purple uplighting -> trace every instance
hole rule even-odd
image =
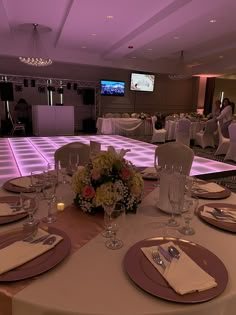
[[[89,145],[90,140],[97,141],[101,143],[102,150],[106,150],[108,146],[113,145],[117,150],[122,149],[130,149],[131,151],[126,154],[126,158],[131,161],[137,166],[148,167],[152,167],[154,162],[154,154],[156,145],[146,143],[117,135],[117,136],[94,135],[92,136],[65,136],[51,137],[7,138],[0,139],[0,165],[1,169],[0,180],[1,184],[10,179],[22,175],[29,175],[34,170],[45,170],[48,163],[52,163],[54,160],[54,154],[55,150],[64,145],[71,142],[78,141]],[[231,165],[195,156],[191,171],[191,175],[196,175],[227,171],[236,170],[236,166]]]

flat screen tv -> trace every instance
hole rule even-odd
[[[101,91],[101,95],[106,96],[124,96],[125,92],[125,82],[123,81],[104,80],[101,80],[100,85]]]
[[[137,91],[153,92],[154,91],[154,87],[155,75],[151,74],[137,73],[131,73],[131,79],[130,90]]]

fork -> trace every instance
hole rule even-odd
[[[166,267],[164,262],[161,258],[158,252],[156,251],[158,250],[153,250],[152,253],[152,257],[155,263],[157,263],[159,265],[165,270]]]

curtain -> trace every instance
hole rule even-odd
[[[212,78],[207,78],[206,87],[205,95],[204,108],[204,114],[205,116],[212,112],[212,108],[213,98],[215,86],[215,77],[210,77]]]

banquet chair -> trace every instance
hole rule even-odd
[[[231,123],[229,127],[228,126],[229,134],[229,139],[230,139],[229,143],[229,147],[228,149],[225,157],[224,160],[231,160],[235,162],[236,162],[236,123]]]
[[[113,118],[113,114],[111,113],[106,113],[105,116],[105,118]]]
[[[137,113],[133,113],[129,116],[132,118],[138,118],[138,114]]]
[[[112,117],[115,118],[120,118],[121,116],[121,114],[119,113],[116,113],[112,114]]]
[[[205,129],[200,131],[201,132],[196,133],[195,140],[195,145],[198,145],[202,147],[203,149],[207,147],[215,147],[215,137],[214,133],[217,129],[217,124],[215,119],[211,119],[207,121],[205,125]]]
[[[130,117],[129,113],[122,113],[121,116],[123,118],[130,118]]]
[[[9,111],[8,116],[12,125],[12,128],[10,134],[11,136],[14,135],[15,131],[22,131],[25,136],[25,124],[22,123],[15,120],[10,112]]]
[[[189,175],[190,173],[191,168],[194,156],[194,152],[192,149],[185,145],[179,142],[170,142],[159,146],[156,148],[155,153],[154,162],[154,166],[158,165],[162,167],[166,166],[169,167],[173,165],[175,167],[181,168],[184,175]]]
[[[176,141],[184,144],[188,146],[190,145],[190,130],[191,124],[190,120],[186,119],[187,118],[183,118],[179,120],[176,129]]]
[[[67,164],[62,166],[64,167],[68,167],[69,163],[70,155],[73,154],[73,155],[78,154],[79,158],[79,165],[84,165],[89,161],[90,155],[90,149],[89,145],[79,142],[71,142],[57,149],[54,154],[55,168],[58,168],[59,161],[60,162]]]
[[[152,136],[151,143],[164,143],[166,140],[166,133],[167,133],[166,129],[162,128],[157,130],[155,125],[157,121],[157,117],[156,116],[152,116],[152,126],[153,132]]]
[[[226,138],[222,135],[221,128],[219,121],[217,123],[218,135],[219,139],[219,143],[216,151],[214,155],[222,155],[227,153],[229,146],[230,140],[227,138]]]

